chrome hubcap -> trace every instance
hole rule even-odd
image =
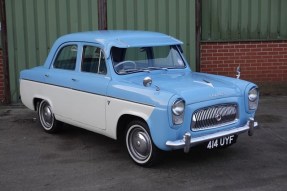
[[[136,152],[140,155],[145,156],[149,153],[149,145],[150,147],[148,140],[148,139],[145,135],[144,133],[140,132],[134,132],[131,138],[132,140],[132,145],[135,151]]]
[[[45,102],[41,104],[40,109],[40,119],[43,126],[46,130],[50,130],[53,126],[54,120],[54,116],[51,109],[50,105],[47,103]]]
[[[45,107],[44,110],[44,119],[47,123],[51,124],[52,120],[52,115],[51,111],[49,107]]]
[[[150,157],[150,155],[152,151],[151,139],[150,139],[149,135],[143,127],[136,125],[134,126],[132,126],[129,131],[128,138],[127,143],[128,141],[128,148],[130,153],[135,160],[139,162],[143,162]]]

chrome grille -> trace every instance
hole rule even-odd
[[[214,128],[224,125],[230,124],[236,122],[238,117],[237,116],[238,109],[237,104],[219,104],[221,105],[216,105],[204,108],[202,108],[194,112],[192,116],[192,121],[191,128],[194,132],[195,131]]]

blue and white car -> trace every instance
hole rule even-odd
[[[70,34],[63,36],[56,40],[43,66],[21,71],[20,78],[20,89],[21,99],[24,105],[33,110],[37,111],[40,123],[44,130],[49,133],[55,133],[62,122],[76,126],[116,139],[123,138],[130,156],[135,163],[142,166],[148,166],[157,162],[161,151],[168,151],[182,148],[187,153],[191,147],[204,143],[210,149],[229,146],[235,142],[239,134],[244,133],[253,134],[253,129],[259,125],[254,120],[259,98],[257,85],[240,79],[200,73],[191,71],[181,48],[182,42],[170,36],[161,33],[141,31],[95,31]]]

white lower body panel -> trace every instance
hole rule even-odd
[[[36,98],[47,100],[50,104],[57,120],[105,135],[115,139],[117,138],[116,136],[118,120],[122,115],[127,114],[139,117],[146,121],[150,116],[154,108],[154,107],[146,105],[108,97],[61,87],[27,80],[20,80],[20,89],[21,99],[24,105],[33,110],[35,107],[33,101]]]

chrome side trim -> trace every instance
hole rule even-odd
[[[255,122],[253,118],[250,118],[246,124],[246,125],[243,126],[238,128],[228,130],[219,132],[216,133],[203,136],[194,138],[191,138],[191,134],[188,132],[184,134],[183,139],[179,140],[171,141],[167,141],[166,144],[169,147],[173,149],[179,149],[184,148],[184,152],[188,152],[190,148],[201,143],[209,141],[215,139],[231,135],[244,133],[248,131],[248,135],[251,136],[253,135],[253,129],[259,126],[257,122]]]

